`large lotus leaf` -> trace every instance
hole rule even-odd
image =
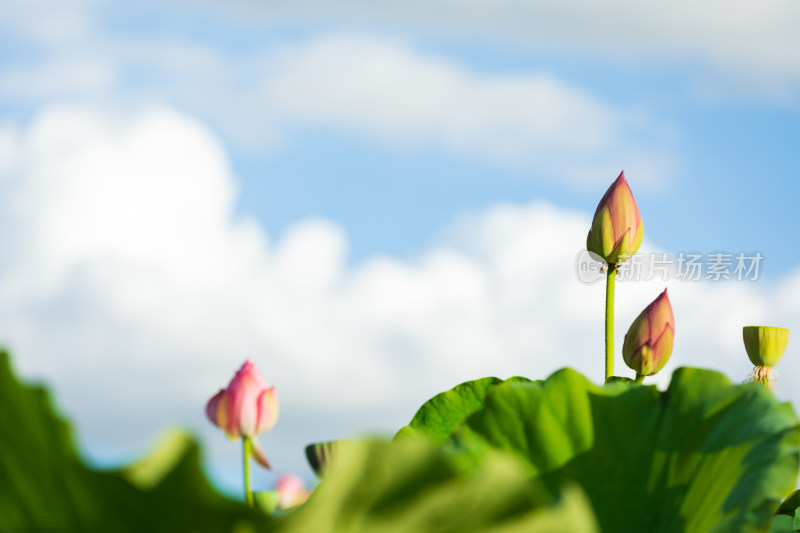
[[[775,517],[773,521],[769,530],[768,529],[769,533],[795,533],[796,529],[794,526],[794,522],[792,518],[786,515],[780,514]]]
[[[507,454],[488,453],[479,468],[470,473],[462,472],[452,464],[442,450],[421,439],[404,439],[399,442],[363,441],[354,443],[331,459],[325,478],[302,507],[282,518],[279,532],[345,533],[586,533],[598,531],[589,505],[578,486],[567,487],[555,502],[542,487],[535,488],[516,458]]]
[[[398,432],[394,439],[400,440],[409,437],[423,435],[436,444],[442,444],[447,441],[453,431],[471,415],[478,410],[482,408],[485,397],[492,388],[505,382],[497,377],[488,377],[460,384],[452,389],[439,394],[424,403],[417,412],[410,423]],[[521,377],[513,377],[506,381],[511,382],[518,381],[527,382],[531,380]]]
[[[200,451],[194,440],[180,431],[167,436],[148,457],[120,471],[108,472],[94,470],[83,463],[74,449],[69,425],[53,412],[48,393],[44,388],[25,386],[19,383],[11,372],[8,355],[0,351],[0,486],[0,531],[74,532],[178,532],[267,531],[268,518],[238,502],[230,500],[217,493],[207,481],[200,466]]]
[[[795,516],[795,512],[800,506],[800,490],[796,490],[788,495],[782,503],[778,509],[777,513],[792,517]]]
[[[446,446],[465,464],[479,464],[491,452],[499,449],[514,453],[526,463],[528,472],[554,491],[570,480],[579,483],[589,496],[603,532],[721,532],[766,531],[782,499],[794,488],[797,477],[800,442],[799,422],[791,406],[777,401],[765,388],[755,384],[732,385],[721,373],[705,370],[683,368],[675,371],[667,392],[659,392],[656,387],[620,384],[599,387],[571,369],[559,371],[543,382],[513,382],[497,385],[487,393],[483,406],[455,431]]]

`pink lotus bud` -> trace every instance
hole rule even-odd
[[[288,509],[297,505],[304,503],[308,496],[303,479],[293,473],[288,473],[280,476],[277,481],[275,487],[278,492],[278,508],[283,509]]]
[[[672,352],[674,333],[674,317],[666,290],[644,309],[634,321],[625,336],[623,346],[623,356],[626,364],[640,375],[646,376],[655,374],[666,365]]]
[[[619,176],[609,188],[601,200],[596,210],[587,239],[587,250],[601,257],[609,264],[618,264],[635,254],[641,244],[643,237],[643,227],[639,211],[631,191],[622,171]]]
[[[208,401],[206,408],[206,413],[211,422],[223,430],[229,438],[251,437],[271,429],[275,425],[278,415],[278,402],[274,387],[270,387],[254,365],[248,359],[236,374],[226,389],[221,390]],[[268,463],[257,441],[252,439],[253,456],[259,463],[269,469]]]

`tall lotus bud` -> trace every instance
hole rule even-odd
[[[206,413],[210,421],[224,431],[230,439],[249,438],[269,430],[275,425],[278,415],[278,402],[274,387],[270,387],[251,361],[247,360],[235,375],[226,389],[222,389],[207,402]],[[257,440],[252,438],[252,452],[254,459],[265,467],[270,468]]]
[[[635,254],[641,244],[643,237],[643,227],[640,214],[632,193],[622,171],[619,176],[609,188],[601,200],[596,210],[587,239],[587,250],[601,257],[609,264],[618,264]]]
[[[773,367],[780,361],[787,346],[789,338],[789,330],[784,328],[765,326],[745,326],[743,330],[743,339],[748,356],[755,367],[747,380],[761,383],[771,390],[775,391],[775,373]]]
[[[633,322],[625,336],[623,346],[623,358],[628,366],[642,376],[653,375],[663,368],[668,361],[672,352],[674,333],[674,318],[666,288],[658,297],[643,310]]]

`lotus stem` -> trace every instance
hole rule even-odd
[[[606,287],[605,329],[605,380],[607,381],[610,377],[614,375],[614,301],[615,281],[617,269],[615,264],[609,264],[607,272]]]
[[[253,505],[253,495],[250,486],[249,456],[251,455],[251,450],[252,444],[249,437],[242,437],[243,447],[243,472],[244,482],[245,498],[248,505],[252,507]]]
[[[634,378],[634,383],[641,384],[643,381],[645,377],[645,375],[641,374],[637,374],[635,380]]]

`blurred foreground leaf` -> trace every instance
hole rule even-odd
[[[769,533],[794,533],[796,530],[793,524],[793,519],[790,517],[782,514],[776,516],[773,521],[769,530],[768,529]]]
[[[470,474],[461,473],[441,450],[420,439],[405,439],[399,442],[364,441],[355,443],[333,458],[325,478],[302,507],[284,517],[280,532],[351,533],[586,533],[598,531],[590,507],[580,489],[576,486],[566,487],[555,502],[547,492],[532,485],[518,461],[510,455],[497,453],[487,455],[482,465]]]
[[[788,495],[780,506],[777,511],[778,514],[782,514],[787,516],[794,517],[797,509],[800,508],[800,490],[796,490]]]
[[[414,439],[396,444],[369,441],[338,446],[329,466],[327,480],[316,489],[307,504],[274,518],[217,494],[200,469],[200,451],[194,439],[180,431],[169,432],[146,457],[117,471],[99,471],[84,465],[75,449],[68,424],[54,413],[46,389],[20,384],[12,374],[8,354],[0,353],[0,532],[194,532],[385,533],[400,532],[593,533],[597,531],[590,507],[579,487],[568,487],[555,498],[541,487],[535,491],[517,459],[498,453],[487,454],[485,465],[469,474],[460,472],[440,449]],[[274,509],[277,491],[256,493],[259,505],[266,510]]]
[[[340,454],[353,443],[348,440],[338,440],[309,444],[305,449],[306,457],[310,465],[317,475],[321,478],[325,476],[325,472],[332,459]]]
[[[21,385],[12,374],[8,353],[0,352],[0,531],[7,532],[164,532],[249,532],[268,531],[268,518],[238,502],[225,498],[212,488],[201,469],[199,447],[191,437],[182,432],[174,432],[166,436],[150,455],[125,469],[112,472],[97,471],[84,465],[76,451],[68,424],[53,412],[49,395],[45,388]]]

